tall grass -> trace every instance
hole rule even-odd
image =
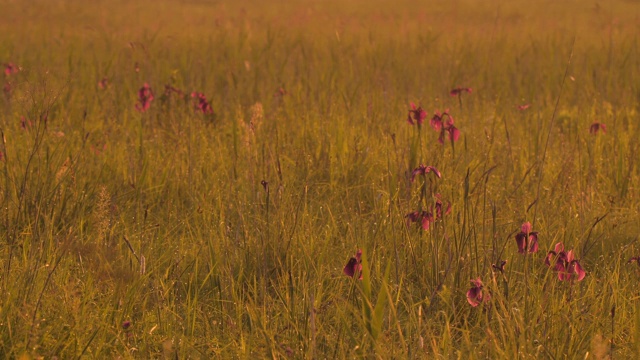
[[[285,1],[104,1],[53,1],[0,1],[0,62],[19,65],[20,71],[1,78],[11,88],[1,98],[0,265],[0,358],[356,358],[632,358],[640,356],[639,267],[626,261],[640,254],[639,102],[638,5],[630,0],[588,5],[581,2],[487,2]],[[588,274],[583,281],[561,281],[543,259],[558,241],[573,250]],[[462,134],[458,142],[440,144],[428,121],[435,111],[449,110]],[[453,209],[425,230],[407,222],[406,213],[432,209],[438,198]],[[540,252],[521,255],[513,238],[526,221],[539,233]],[[363,280],[345,276],[342,269],[358,248],[363,250]],[[465,294],[479,276],[490,299],[477,307],[470,306]],[[156,95],[148,112],[136,111],[137,90],[148,82]],[[429,116],[419,129],[406,122],[410,101],[422,106]],[[443,176],[410,179],[412,170],[420,164],[435,166]],[[215,114],[196,111],[191,92],[204,92]],[[474,88],[460,100],[448,92],[459,85]],[[606,133],[589,134],[593,122],[606,124]],[[166,84],[184,92],[163,95]],[[491,268],[507,259],[504,274]]]

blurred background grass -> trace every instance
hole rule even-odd
[[[0,63],[16,63],[22,70],[1,79],[11,87],[0,102],[2,135],[2,293],[0,353],[3,357],[339,358],[352,357],[573,358],[639,355],[638,270],[626,260],[637,255],[640,205],[638,189],[639,3],[632,1],[447,2],[331,1],[55,1],[0,1]],[[428,114],[449,108],[462,135],[455,147],[437,144],[438,134],[425,125],[419,130],[405,121],[410,102],[421,104]],[[563,283],[543,265],[544,256],[559,240],[574,249],[588,275],[582,282]],[[406,227],[404,214],[432,206],[438,192],[454,211],[426,232]],[[541,252],[524,257],[518,253],[513,237],[525,220],[539,232]],[[196,113],[190,97],[163,96],[165,83],[189,93],[204,92],[216,115]],[[426,182],[427,198],[421,198],[421,180],[411,184],[408,175],[419,162],[439,168],[443,179]],[[342,268],[359,247],[365,251],[367,275],[361,283],[343,275]],[[492,302],[472,309],[464,298],[471,279],[481,276]],[[156,94],[149,113],[136,112],[137,91],[146,81]],[[474,88],[459,101],[448,92],[460,85]],[[504,277],[490,268],[501,259],[509,260]],[[588,134],[593,122],[605,123],[608,133]],[[102,90],[97,83],[106,77],[110,86]]]

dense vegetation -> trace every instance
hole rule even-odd
[[[0,196],[0,357],[5,358],[431,358],[640,358],[639,278],[640,232],[640,105],[639,6],[637,1],[449,1],[309,0],[257,1],[142,1],[1,0],[0,5],[1,127]]]

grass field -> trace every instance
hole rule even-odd
[[[636,1],[478,1],[286,0],[270,1],[142,0],[138,1],[0,0],[0,86],[0,204],[0,358],[35,359],[208,358],[612,359],[640,359],[640,261],[640,196],[640,3]]]

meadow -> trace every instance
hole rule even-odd
[[[136,358],[199,359],[338,359],[342,358],[475,359],[640,359],[640,112],[640,3],[634,0],[582,1],[235,0],[95,0],[0,0],[0,136],[0,359],[131,359]]]

